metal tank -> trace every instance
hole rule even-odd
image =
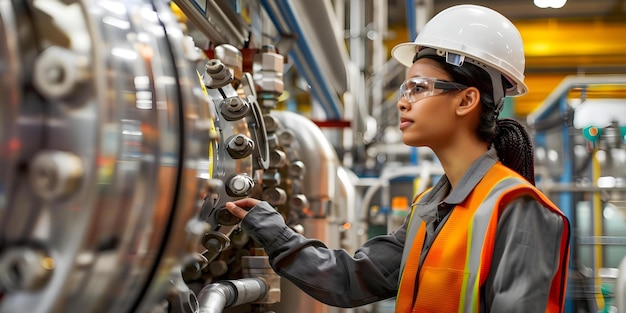
[[[179,286],[180,268],[203,232],[205,223],[197,219],[198,201],[208,178],[198,176],[200,165],[208,163],[205,151],[216,138],[211,131],[212,116],[208,98],[201,93],[199,79],[183,48],[184,36],[168,6],[163,1],[10,1],[2,0],[0,4],[1,67],[0,161],[0,312],[146,312],[162,306],[168,292],[177,289],[183,301],[195,301],[187,288]]]

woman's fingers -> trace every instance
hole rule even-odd
[[[226,202],[225,206],[228,211],[239,219],[243,219],[247,214],[249,209],[250,209],[256,205],[261,201],[256,199],[249,198],[242,199],[230,202]]]

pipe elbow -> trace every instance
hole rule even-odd
[[[267,294],[269,287],[263,278],[246,278],[244,279],[225,281],[209,284],[202,289],[198,295],[199,313],[221,313],[225,308],[253,302],[263,297]]]

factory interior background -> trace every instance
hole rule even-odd
[[[367,239],[392,231],[404,221],[414,196],[432,185],[444,173],[433,153],[427,148],[412,148],[401,143],[396,91],[405,78],[406,68],[389,56],[394,45],[413,40],[429,18],[444,9],[463,2],[448,0],[316,0],[0,0],[0,169],[0,312],[246,312],[377,313],[394,312],[394,299],[351,309],[331,307],[316,301],[273,272],[264,253],[238,226],[239,221],[225,210],[224,203],[249,196],[271,202],[295,231],[322,240],[330,247],[354,252]],[[529,94],[507,100],[500,116],[514,118],[526,126],[534,142],[537,185],[567,215],[573,227],[565,313],[626,312],[626,0],[483,0],[471,2],[491,8],[510,18],[523,36]]]

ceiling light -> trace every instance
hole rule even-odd
[[[534,3],[537,7],[542,8],[557,8],[555,9],[561,8],[564,6],[567,0],[534,0]]]

